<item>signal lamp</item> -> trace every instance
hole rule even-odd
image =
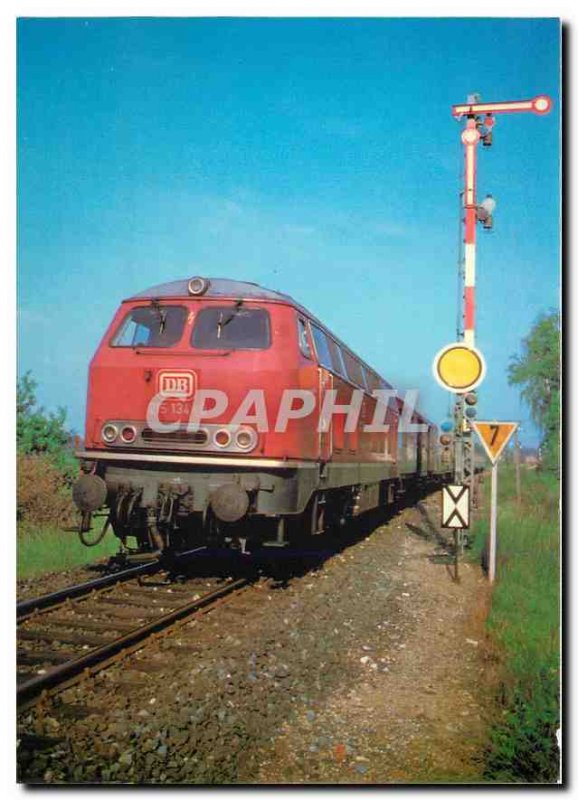
[[[477,415],[477,409],[471,406],[466,409],[465,410],[465,416],[469,419],[474,419]]]
[[[476,214],[477,218],[483,225],[484,229],[489,230],[493,229],[493,216],[496,206],[496,202],[492,195],[488,194],[480,204],[476,208]]]
[[[487,214],[491,215],[494,213],[496,206],[496,201],[490,193],[484,199],[480,205],[480,206]]]
[[[465,395],[465,400],[466,404],[472,406],[476,404],[477,402],[477,394],[474,392],[470,392]]]
[[[451,436],[447,434],[443,434],[440,438],[439,440],[441,445],[445,447],[448,446],[452,443],[452,436]]]
[[[450,420],[445,420],[442,424],[441,422],[440,428],[443,432],[448,433],[452,431],[454,427],[454,423]]]

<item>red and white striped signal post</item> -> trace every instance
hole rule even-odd
[[[490,196],[478,206],[476,199],[476,150],[481,139],[483,146],[492,146],[492,130],[495,123],[493,114],[531,111],[538,114],[547,114],[553,105],[549,97],[542,95],[531,100],[494,103],[483,103],[479,102],[453,106],[451,111],[456,118],[466,117],[466,125],[461,137],[465,154],[465,182],[463,200],[465,212],[464,261],[464,293],[463,334],[465,345],[475,347],[475,296],[476,222],[480,220],[486,229],[491,229],[495,203]]]
[[[475,347],[475,314],[476,256],[476,223],[480,221],[486,230],[492,230],[495,205],[493,197],[489,194],[479,205],[476,198],[477,148],[480,140],[485,147],[491,147],[496,114],[530,112],[541,115],[549,113],[552,107],[552,99],[545,95],[540,95],[529,100],[488,103],[482,103],[478,95],[471,95],[466,103],[452,106],[452,116],[467,121],[461,137],[464,148],[464,178],[463,201],[464,215],[462,219],[465,228],[464,239],[463,278],[463,291],[462,328],[458,337],[469,347]],[[465,408],[465,395],[458,393],[454,411],[455,425],[455,482],[472,487],[474,474],[473,451],[470,426]],[[476,412],[472,408],[469,413],[472,420]]]
[[[480,137],[475,116],[468,118],[466,126],[461,138],[464,145],[465,155],[465,180],[464,201],[465,215],[464,222],[465,226],[464,247],[464,283],[463,334],[465,344],[471,347],[475,346],[475,257],[477,213],[476,194],[476,150]]]

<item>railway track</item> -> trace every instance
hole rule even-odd
[[[86,676],[92,675],[142,647],[147,638],[166,634],[171,627],[207,612],[226,600],[227,596],[240,591],[255,582],[260,571],[255,565],[247,576],[237,578],[191,577],[181,582],[173,580],[180,567],[190,562],[196,562],[202,548],[179,554],[169,566],[157,561],[133,567],[104,577],[19,603],[17,607],[17,702],[20,710],[34,703],[41,697],[58,692]],[[327,555],[323,549],[308,554],[316,563]]]
[[[17,604],[17,620],[21,622],[35,612],[59,605],[70,599],[83,596],[95,591],[147,574],[153,574],[161,569],[160,563],[157,561],[137,566],[90,581],[68,587],[61,590],[23,601]]]
[[[225,600],[227,596],[240,591],[254,582],[256,575],[234,578],[192,578],[182,582],[174,582],[170,573],[157,562],[138,567],[21,603],[17,607],[18,630],[17,637],[17,703],[20,710],[42,697],[63,689],[85,676],[90,676],[141,647],[147,638],[167,631],[179,622],[207,612]]]

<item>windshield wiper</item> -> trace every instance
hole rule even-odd
[[[223,312],[221,311],[219,315],[219,319],[217,325],[217,339],[220,339],[221,337],[222,328],[229,324],[239,312],[244,302],[244,300],[240,298],[236,302],[235,306],[231,314],[227,318],[223,320]]]
[[[158,332],[161,336],[163,334],[166,326],[167,313],[166,309],[161,308],[158,300],[154,298],[151,302],[151,308],[158,314],[159,318],[159,328]]]

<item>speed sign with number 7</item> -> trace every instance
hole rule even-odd
[[[496,463],[517,427],[519,423],[513,422],[485,421],[477,421],[472,423],[472,426],[477,433],[484,448],[492,464]]]

